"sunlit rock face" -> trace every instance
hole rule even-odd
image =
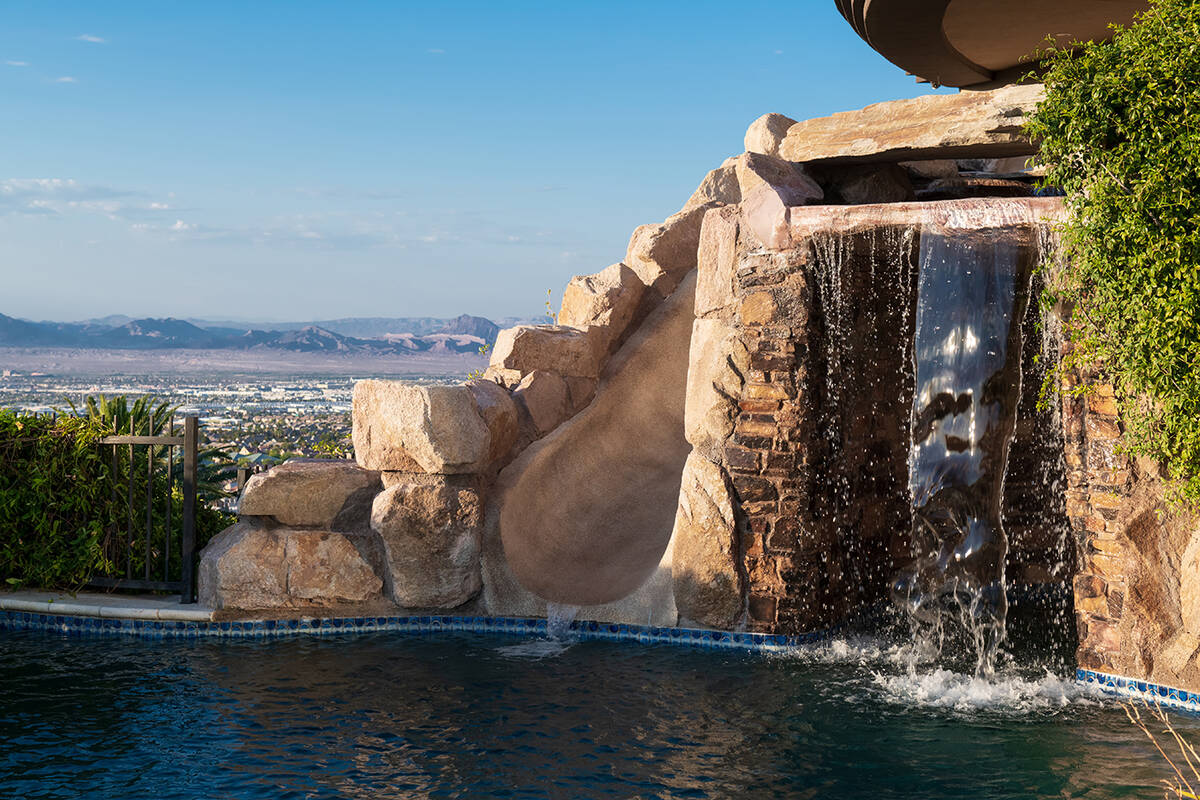
[[[1042,95],[1043,89],[1037,84],[1005,87],[997,90],[964,92],[953,95],[927,95],[911,99],[882,102],[864,108],[800,122],[791,126],[779,146],[780,157],[788,160],[826,164],[892,163],[910,160],[988,158],[1032,155],[1038,151],[1024,133],[1023,127]]]

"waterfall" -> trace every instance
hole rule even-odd
[[[893,581],[893,600],[908,612],[917,629],[940,651],[947,622],[958,625],[974,647],[977,673],[990,674],[1004,636],[1007,611],[1005,561],[1008,545],[1001,514],[1006,465],[1020,394],[1021,324],[1028,274],[1021,268],[1027,248],[1019,236],[996,234],[1001,228],[1031,223],[1028,213],[1010,203],[979,201],[958,206],[940,225],[927,225],[921,233],[916,318],[912,357],[915,378],[908,469],[912,514],[912,563]]]

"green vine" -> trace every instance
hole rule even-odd
[[[1200,502],[1200,4],[1194,0],[1156,0],[1127,28],[1116,26],[1112,40],[1042,53],[1046,96],[1029,122],[1028,133],[1041,144],[1041,160],[1048,168],[1044,183],[1063,188],[1069,213],[1062,238],[1069,267],[1051,275],[1044,301],[1071,309],[1062,369],[1104,372],[1116,386],[1128,452],[1165,462],[1183,499]]]

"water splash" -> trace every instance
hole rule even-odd
[[[580,606],[551,602],[547,602],[547,634],[550,639],[558,641],[566,639],[570,631],[570,627],[580,610]]]
[[[876,673],[872,680],[888,699],[901,704],[966,712],[989,711],[1010,714],[1023,714],[1053,710],[1076,704],[1090,704],[1096,697],[1095,691],[1072,680],[1055,675],[1048,671],[1039,676],[1027,676],[1015,673],[995,674],[987,678],[940,668],[918,673],[886,674]]]
[[[919,643],[905,642],[869,634],[861,634],[835,638],[806,647],[782,658],[810,663],[857,668],[864,692],[901,707],[943,710],[977,716],[980,712],[1008,716],[1053,713],[1069,706],[1085,706],[1097,704],[1102,696],[1096,688],[1077,683],[1071,676],[1060,675],[1046,667],[1006,665],[987,677],[938,665],[930,661],[930,653],[923,651]]]

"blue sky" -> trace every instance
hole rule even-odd
[[[800,119],[929,91],[869,49],[837,14],[834,1],[606,3],[464,2],[9,2],[0,16],[0,276],[0,313],[35,319],[77,319],[108,314],[274,320],[365,316],[540,315],[548,287],[557,299],[571,275],[594,272],[622,258],[632,228],[675,213],[709,169],[741,151],[746,126],[772,110]]]

